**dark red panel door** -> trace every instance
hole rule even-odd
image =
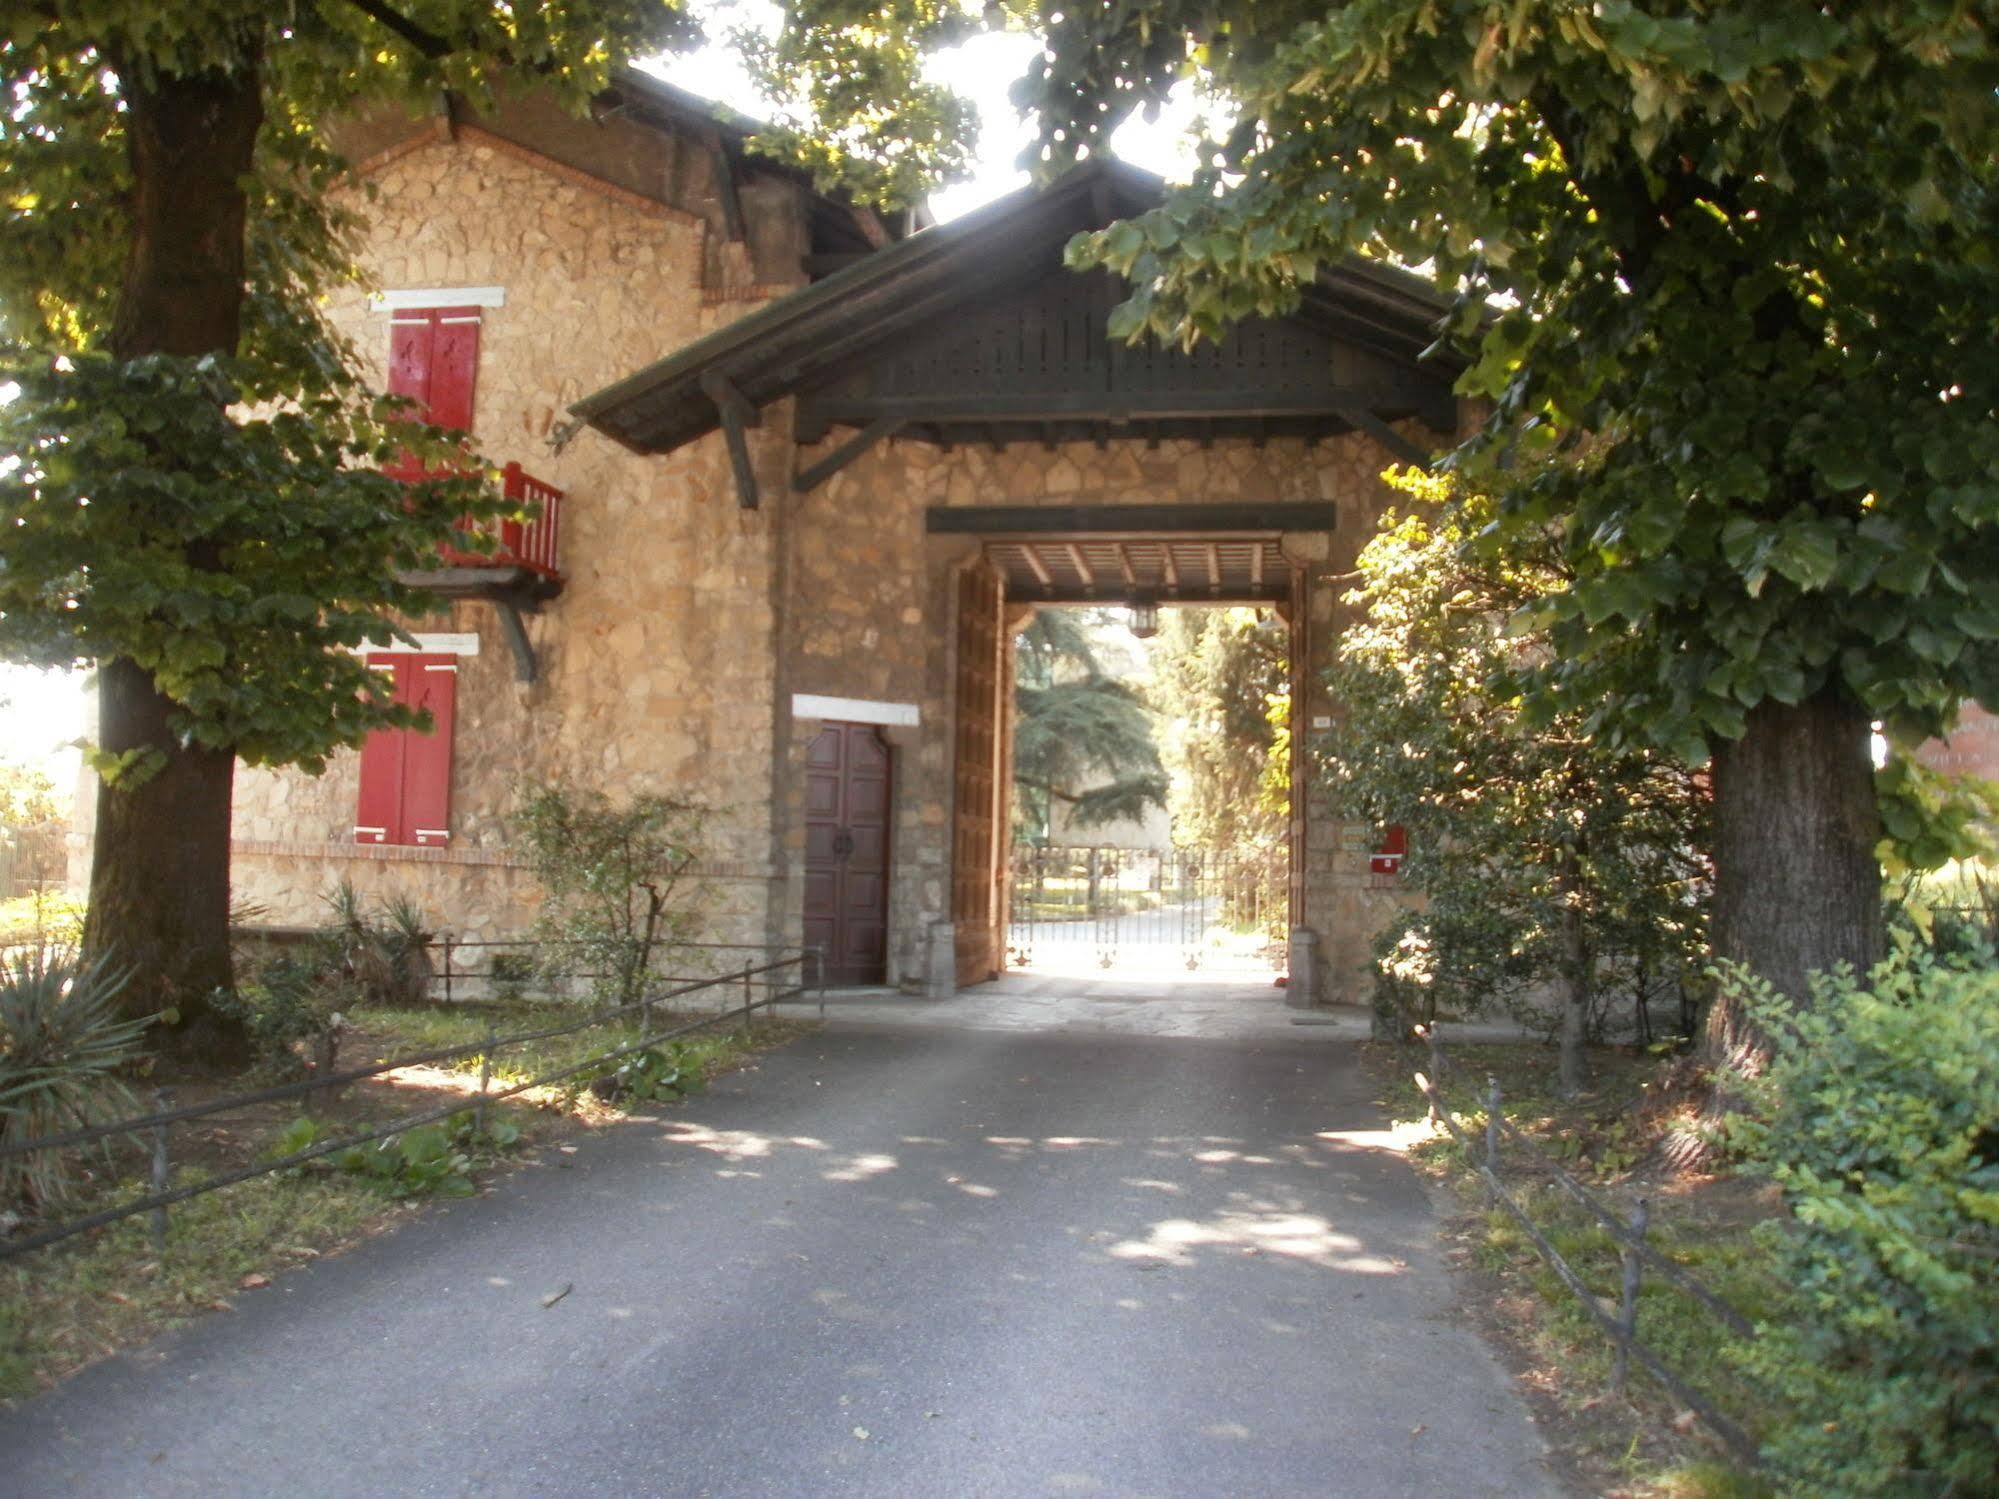
[[[804,940],[824,954],[827,983],[839,985],[876,984],[886,980],[889,814],[892,754],[872,725],[828,722],[808,748],[806,768],[806,857],[804,907]]]

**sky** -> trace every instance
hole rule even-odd
[[[939,222],[948,221],[1025,184],[1028,177],[1013,164],[1031,134],[1006,97],[1008,86],[1024,72],[1037,42],[1024,35],[984,35],[931,59],[931,73],[978,106],[981,122],[981,147],[974,177],[932,196],[931,208]],[[38,765],[65,791],[74,786],[80,769],[80,752],[74,745],[88,730],[83,673],[48,673],[0,663],[0,760]],[[1185,178],[1190,161],[1184,138],[1194,111],[1184,98],[1167,107],[1155,123],[1134,117],[1113,139],[1113,148],[1123,160],[1168,178]],[[724,102],[753,117],[767,112],[730,49],[719,45],[684,57],[663,59],[655,70],[689,91]]]

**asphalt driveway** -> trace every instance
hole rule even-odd
[[[1348,1043],[1326,1034],[1214,1040],[842,1024],[793,1045],[653,1121],[604,1132],[507,1179],[492,1196],[442,1207],[401,1231],[238,1298],[240,1308],[88,1371],[51,1395],[0,1415],[0,1496],[592,1496],[1393,1496],[1554,1495],[1535,1431],[1503,1373],[1453,1309],[1424,1192],[1392,1150]]]

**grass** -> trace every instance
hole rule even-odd
[[[40,944],[72,944],[80,940],[85,908],[82,902],[59,891],[43,891],[0,901],[0,945],[34,942]]]
[[[1760,1477],[1733,1464],[1670,1395],[1635,1365],[1623,1398],[1610,1393],[1613,1347],[1510,1214],[1491,1199],[1457,1143],[1442,1132],[1411,1151],[1416,1162],[1454,1192],[1459,1210],[1445,1229],[1473,1283],[1488,1335],[1506,1349],[1541,1411],[1545,1431],[1578,1478],[1598,1492],[1680,1499],[1749,1499],[1773,1492]],[[1626,1216],[1638,1197],[1652,1206],[1648,1241],[1753,1320],[1779,1314],[1784,1291],[1772,1276],[1754,1228],[1776,1211],[1762,1189],[1724,1176],[1679,1175],[1662,1163],[1661,1145],[1686,1122],[1688,1101],[1676,1091],[1671,1067],[1642,1053],[1598,1052],[1592,1089],[1573,1101],[1553,1096],[1553,1051],[1530,1045],[1452,1046],[1444,1093],[1467,1133],[1482,1141],[1487,1076],[1500,1079],[1504,1113],[1524,1136]],[[1643,1281],[1638,1307],[1639,1336],[1666,1364],[1754,1435],[1774,1416],[1764,1396],[1736,1372],[1729,1353],[1738,1336],[1691,1298],[1654,1275]],[[1600,1223],[1558,1187],[1534,1152],[1512,1141],[1502,1145],[1501,1175],[1529,1216],[1601,1301],[1615,1308],[1622,1280],[1619,1247]],[[1397,1114],[1419,1116],[1425,1103],[1409,1074],[1428,1065],[1423,1052],[1374,1047],[1370,1060]]]
[[[420,1205],[391,1199],[372,1181],[328,1167],[262,1176],[173,1206],[166,1253],[154,1252],[148,1217],[130,1218],[49,1249],[0,1263],[0,1400],[29,1395],[116,1351],[261,1290],[277,1275],[390,1228]],[[359,1011],[341,1054],[342,1067],[479,1041],[493,1022],[505,1034],[576,1019],[576,1009],[539,1005],[498,1012],[428,1009]],[[431,1068],[409,1069],[351,1086],[317,1112],[326,1137],[381,1123],[476,1093],[480,1057],[473,1055]],[[569,1136],[623,1117],[588,1094],[586,1070],[569,1085],[537,1089],[492,1106],[488,1116],[522,1131],[512,1151],[474,1154],[474,1179],[483,1182]],[[195,1121],[175,1131],[176,1185],[271,1153],[272,1143],[297,1117],[294,1105],[283,1104]],[[501,1085],[579,1063],[638,1037],[634,1027],[618,1024],[507,1049],[495,1057],[494,1079]],[[749,1039],[738,1032],[704,1032],[688,1037],[684,1059],[712,1078],[813,1028],[801,1022],[760,1020]],[[68,1212],[76,1217],[137,1195],[145,1186],[136,1152],[101,1170]],[[222,1079],[209,1094],[244,1091],[244,1080]],[[181,1103],[198,1101],[192,1090],[182,1089]],[[671,1023],[661,1011],[654,1030]]]

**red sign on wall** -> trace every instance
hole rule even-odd
[[[1370,869],[1373,874],[1393,876],[1398,874],[1406,851],[1406,832],[1402,825],[1390,825],[1382,830],[1381,838],[1370,858]]]

